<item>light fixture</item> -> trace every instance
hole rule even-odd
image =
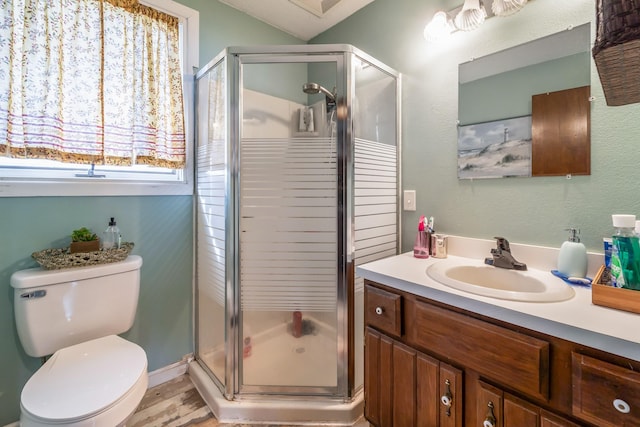
[[[425,27],[424,32],[424,36],[427,41],[435,41],[455,31],[471,31],[476,29],[488,18],[494,16],[507,16],[519,11],[527,4],[528,0],[465,0],[463,5],[447,12],[440,11],[435,14],[432,19]],[[484,1],[492,2],[489,15],[484,6]],[[452,20],[450,16],[456,16]]]
[[[443,11],[438,11],[434,16],[430,22],[425,26],[424,32],[424,36],[427,41],[436,41],[441,39],[449,35],[454,29],[452,22],[448,14]]]
[[[517,12],[523,8],[527,2],[527,0],[493,0],[491,7],[493,13],[497,16],[507,16]]]
[[[462,10],[457,14],[454,21],[457,28],[463,31],[469,31],[477,29],[484,21],[487,15],[483,5],[480,0],[465,0]]]

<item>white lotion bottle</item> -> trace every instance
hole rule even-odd
[[[588,263],[586,247],[581,243],[579,238],[577,235],[580,231],[573,228],[565,229],[570,232],[569,238],[561,246],[558,258],[557,268],[560,273],[568,277],[585,278],[587,273],[587,269]]]

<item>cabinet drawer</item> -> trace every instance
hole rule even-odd
[[[574,352],[572,356],[572,378],[573,386],[572,409],[575,416],[599,426],[640,426],[640,373]]]
[[[409,340],[416,345],[435,352],[439,355],[471,369],[488,378],[534,397],[549,400],[549,343],[544,341],[464,315],[421,302],[415,301],[415,324],[409,335]]]
[[[365,286],[365,321],[368,325],[388,333],[399,337],[402,333],[402,296],[368,285]]]

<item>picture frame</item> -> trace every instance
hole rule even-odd
[[[473,179],[519,177],[531,177],[531,158],[532,138],[531,115],[523,116],[458,126],[458,179]]]

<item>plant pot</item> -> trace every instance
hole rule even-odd
[[[96,251],[100,251],[100,242],[98,238],[97,240],[85,241],[71,242],[70,247],[70,253],[83,253]]]

